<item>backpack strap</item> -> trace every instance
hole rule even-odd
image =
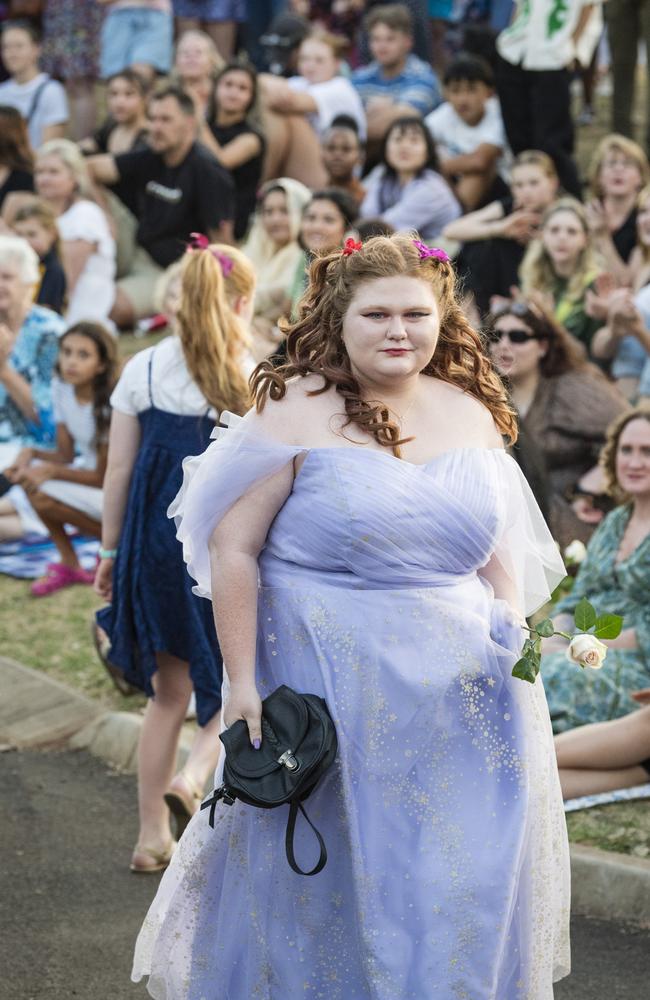
[[[285,843],[288,862],[293,871],[300,875],[309,876],[316,875],[324,868],[327,861],[327,853],[325,843],[322,836],[310,820],[302,804],[296,799],[291,799],[289,814],[287,825]],[[294,851],[294,841],[295,829],[298,811],[300,811],[315,834],[320,848],[320,855],[318,861],[313,869],[309,871],[303,871],[296,862]]]
[[[41,81],[32,98],[30,106],[25,120],[29,125],[36,111],[43,92],[50,82],[52,82],[50,77],[47,75],[45,80]]]

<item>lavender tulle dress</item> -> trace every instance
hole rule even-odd
[[[553,1000],[552,981],[568,974],[569,865],[562,803],[543,688],[510,677],[523,635],[511,609],[476,572],[489,561],[528,613],[544,601],[565,570],[517,464],[502,451],[471,448],[448,451],[419,467],[368,447],[351,446],[310,449],[261,553],[256,679],[262,698],[282,682],[325,698],[338,729],[339,761],[309,800],[309,814],[324,835],[330,856],[324,871],[311,879],[294,874],[284,857],[285,807],[264,812],[241,804],[218,807],[214,831],[204,810],[193,818],[162,881],[138,938],[132,978],[148,977],[149,994],[164,1000]],[[210,594],[208,539],[219,518],[243,492],[306,450],[273,442],[259,433],[259,419],[252,414],[225,429],[203,456],[185,461],[185,483],[173,507],[189,570],[201,595]],[[316,849],[309,827],[298,827],[296,856],[303,865],[313,865]]]

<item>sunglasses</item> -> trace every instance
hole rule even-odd
[[[497,343],[506,335],[512,344],[520,345],[532,340],[537,340],[541,339],[538,335],[522,328],[517,329],[503,330],[495,329],[490,331],[488,339],[492,343]]]

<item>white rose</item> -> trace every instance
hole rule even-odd
[[[566,548],[564,554],[566,560],[572,564],[581,564],[587,553],[587,549],[583,542],[578,539],[574,539]]]
[[[608,648],[605,644],[591,634],[578,634],[571,639],[566,654],[569,660],[583,667],[589,667],[593,669],[600,669],[606,657]]]

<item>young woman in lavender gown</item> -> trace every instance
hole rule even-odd
[[[510,674],[523,643],[522,617],[544,602],[565,570],[518,466],[503,450],[503,439],[517,436],[506,395],[457,303],[454,274],[446,255],[402,234],[347,245],[311,263],[310,283],[288,332],[286,365],[276,370],[262,364],[253,379],[257,408],[230,425],[202,456],[185,463],[185,485],[172,507],[189,570],[201,595],[212,598],[226,671],[224,723],[245,719],[253,746],[261,745],[260,701],[281,683],[325,697],[339,736],[338,760],[309,799],[310,817],[324,834],[330,858],[321,873],[307,880],[291,871],[285,857],[286,810],[218,806],[213,831],[204,810],[192,819],[137,939],[133,978],[148,975],[149,995],[167,1000],[283,1000],[300,997],[334,1000],[451,1000],[552,1000],[552,982],[568,973],[568,849],[549,719],[542,684],[519,681]],[[312,865],[314,844],[301,826],[295,836],[299,863]]]

